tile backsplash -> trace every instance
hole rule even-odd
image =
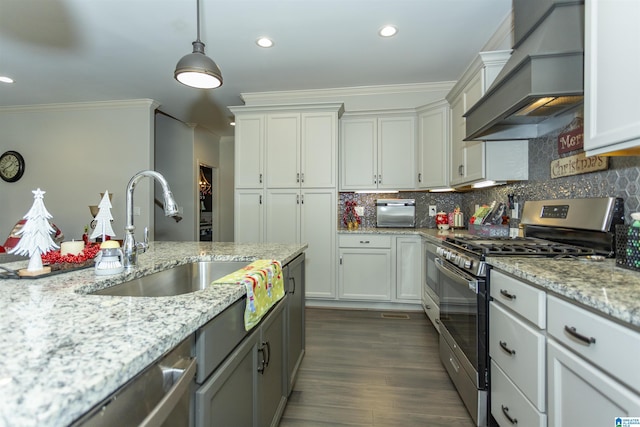
[[[630,213],[640,211],[640,157],[609,157],[609,170],[552,179],[550,173],[550,162],[561,157],[557,151],[557,142],[559,131],[529,141],[529,180],[517,182],[505,185],[459,193],[400,192],[396,194],[354,193],[340,193],[338,217],[340,227],[344,227],[342,216],[345,201],[354,200],[366,209],[361,226],[375,227],[376,219],[375,200],[381,198],[416,198],[416,227],[425,228],[435,228],[435,217],[428,217],[428,205],[436,205],[438,211],[451,212],[456,206],[460,207],[467,221],[474,212],[476,204],[490,203],[494,200],[507,202],[507,194],[515,194],[520,201],[563,198],[620,197],[625,201],[625,220],[630,223]],[[563,156],[572,155],[577,153],[569,153]]]

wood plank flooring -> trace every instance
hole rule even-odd
[[[420,426],[437,427],[462,426],[469,427],[474,425],[439,359],[438,348],[438,335],[423,312],[392,312],[306,308],[306,352],[297,380],[279,427],[373,426],[404,427]]]

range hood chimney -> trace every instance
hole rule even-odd
[[[482,98],[466,112],[466,140],[512,140],[536,138],[549,130],[543,121],[559,116],[580,105],[583,101],[584,25],[584,0],[513,0],[514,43],[512,55]]]

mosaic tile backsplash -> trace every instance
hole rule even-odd
[[[416,228],[435,228],[435,217],[428,217],[428,205],[436,205],[438,211],[451,212],[457,205],[462,209],[466,223],[475,210],[475,205],[490,204],[493,200],[507,202],[507,194],[515,194],[520,203],[526,200],[534,200],[568,198],[607,197],[619,197],[624,200],[626,223],[632,223],[630,213],[640,211],[640,157],[610,157],[608,170],[566,177],[550,179],[550,165],[553,160],[577,153],[570,153],[560,156],[557,151],[557,142],[559,131],[529,141],[529,180],[490,188],[457,193],[402,192],[395,194],[354,193],[340,193],[339,202],[339,227],[345,227],[341,220],[345,201],[354,199],[360,206],[364,206],[365,215],[362,219],[362,226],[375,228],[376,222],[375,200],[385,198],[416,198]]]

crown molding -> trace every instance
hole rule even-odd
[[[85,102],[63,103],[43,104],[8,106],[0,107],[0,113],[17,112],[55,111],[67,111],[76,110],[99,109],[118,108],[127,107],[147,107],[151,110],[157,109],[161,104],[155,100],[149,99],[136,99],[132,100],[119,100],[105,101]]]
[[[346,97],[357,96],[383,95],[450,90],[456,82],[448,81],[440,82],[388,85],[351,87],[339,88],[283,91],[242,93],[240,98],[248,105],[289,103],[312,99],[315,100],[323,99],[340,100]]]

